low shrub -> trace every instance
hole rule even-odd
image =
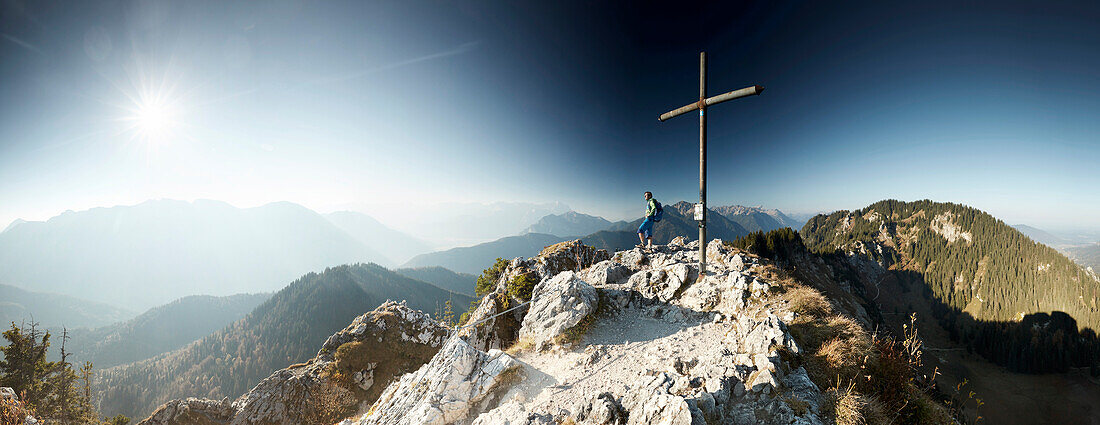
[[[533,290],[537,282],[532,278],[525,274],[521,274],[514,277],[507,285],[507,292],[510,297],[523,301],[529,301],[533,294]]]

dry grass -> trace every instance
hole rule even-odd
[[[560,335],[554,338],[554,343],[557,345],[570,345],[578,343],[588,332],[591,327],[596,321],[598,314],[598,308],[597,311],[591,313],[584,318],[576,325],[566,330]]]
[[[866,408],[869,403],[866,397],[858,393],[854,388],[854,383],[844,386],[840,386],[832,388],[826,392],[824,409],[827,415],[835,419],[836,425],[863,425],[868,423],[864,415]]]
[[[811,288],[799,285],[790,287],[782,297],[789,303],[789,309],[794,313],[815,316],[826,316],[832,309],[831,305],[825,297],[819,292]]]
[[[547,257],[558,253],[567,251],[574,246],[578,244],[579,240],[569,240],[550,245],[541,250],[537,257]]]
[[[531,340],[527,339],[522,339],[517,341],[511,346],[504,351],[508,354],[514,357],[515,356],[522,352],[528,351],[534,348],[534,344]]]
[[[901,423],[928,424],[947,424],[953,422],[945,407],[935,402],[916,384],[914,377],[920,364],[920,345],[914,330],[907,329],[905,340],[899,341],[893,337],[871,333],[855,320],[836,311],[826,297],[818,290],[785,278],[780,285],[784,291],[782,296],[791,311],[798,314],[787,326],[803,351],[803,356],[797,358],[812,380],[821,388],[831,388],[827,391],[824,413],[838,425]]]

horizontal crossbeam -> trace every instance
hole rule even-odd
[[[693,111],[700,109],[701,102],[705,108],[723,102],[744,97],[760,94],[764,88],[758,85],[748,87],[707,98],[704,101],[692,103],[660,115],[657,119],[662,122],[674,117]]]

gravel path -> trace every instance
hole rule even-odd
[[[561,408],[573,412],[577,405],[607,391],[620,395],[628,392],[629,386],[642,376],[664,371],[675,371],[677,360],[688,361],[708,350],[719,350],[732,325],[728,322],[715,322],[707,315],[698,319],[670,321],[667,317],[655,318],[655,309],[630,308],[621,311],[613,317],[602,318],[577,345],[570,349],[559,348],[543,352],[525,351],[518,354],[516,358],[525,364],[527,379],[504,397],[504,401],[514,398],[524,404],[529,412],[556,414]]]

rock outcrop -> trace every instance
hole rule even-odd
[[[217,425],[230,423],[236,413],[236,409],[232,405],[227,398],[219,401],[205,399],[190,398],[181,400],[172,400],[162,405],[148,418],[140,423],[145,424],[172,424],[205,425]]]
[[[274,372],[248,392],[232,402],[200,399],[173,400],[159,407],[142,425],[255,425],[333,423],[355,413],[376,400],[387,384],[400,375],[415,370],[433,357],[449,335],[449,330],[422,312],[410,309],[402,302],[388,301],[373,311],[358,317],[349,326],[329,337],[312,360]]]
[[[520,340],[532,341],[541,348],[595,312],[598,306],[598,295],[595,288],[577,277],[573,271],[565,271],[552,278],[540,282],[533,290],[532,302],[528,312],[525,316],[519,334]]]
[[[354,421],[344,421],[343,425],[395,425],[414,424],[437,425],[469,422],[470,418],[495,401],[493,397],[503,385],[519,380],[519,363],[509,355],[495,349],[487,353],[474,348],[460,338],[452,338],[434,359],[415,372],[405,375],[398,381],[392,383],[364,416]]]
[[[388,424],[553,424],[571,421],[580,424],[620,425],[627,424],[822,424],[822,395],[805,370],[782,357],[802,355],[784,322],[794,316],[771,296],[776,283],[759,276],[759,260],[715,241],[708,245],[708,272],[700,277],[695,261],[698,244],[681,240],[650,250],[636,249],[609,255],[572,241],[550,248],[534,258],[513,260],[469,320],[474,325],[459,332],[427,365],[391,384],[367,414],[347,420],[343,425]],[[537,281],[529,307],[509,296],[508,285],[518,276]],[[585,333],[572,344],[558,345],[559,336],[583,323]],[[499,351],[518,341],[523,342],[506,353]]]
[[[517,339],[522,322],[527,310],[526,306],[515,308],[525,301],[513,297],[509,293],[509,284],[518,278],[522,278],[530,282],[540,282],[553,277],[564,271],[580,272],[611,257],[606,251],[583,245],[579,239],[556,244],[546,248],[536,256],[526,259],[518,258],[511,260],[508,266],[501,274],[492,292],[485,296],[469,316],[468,323],[478,323],[478,326],[462,329],[461,336],[472,346],[483,351],[506,348],[512,345]],[[613,268],[612,277],[628,272],[608,262],[607,267]],[[513,310],[506,314],[500,314],[509,310]]]

